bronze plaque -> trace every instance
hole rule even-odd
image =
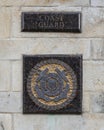
[[[62,56],[56,55],[58,56],[53,55],[47,56],[48,55],[45,55],[41,56],[24,56],[23,59],[23,73],[24,86],[23,101],[23,112],[26,113],[77,113],[81,113],[82,107],[81,109],[82,97],[82,78],[81,80],[82,76],[81,77],[82,71],[82,56]]]
[[[21,20],[21,24],[22,22],[21,28],[23,32],[73,32],[78,33],[76,32],[81,32],[81,13],[77,12],[78,13],[72,12],[73,13],[65,12],[23,12],[22,15]]]

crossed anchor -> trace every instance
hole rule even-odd
[[[69,91],[69,87],[70,87],[64,71],[61,71],[57,68],[54,70],[58,73],[49,73],[49,69],[47,67],[46,69],[40,72],[39,76],[36,81],[37,84],[36,85],[34,88],[37,94],[39,99],[42,99],[48,102],[50,101],[54,101],[56,102],[67,98],[67,92]],[[58,79],[58,88],[56,85],[54,88],[54,86],[56,83],[57,79]],[[47,81],[49,78],[49,81],[48,81],[49,83],[47,87],[46,83],[46,79]],[[63,81],[66,82],[66,86],[65,87]],[[49,97],[53,96],[54,98],[54,99]],[[56,77],[54,77],[55,75]],[[56,79],[54,78],[58,78]],[[40,86],[39,84],[40,82]]]

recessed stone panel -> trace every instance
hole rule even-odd
[[[64,113],[76,113],[78,114],[82,112],[82,56],[80,55],[76,56],[64,55],[49,55],[51,56],[45,55],[38,55],[34,56],[23,56],[23,113]]]

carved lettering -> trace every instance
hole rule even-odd
[[[63,21],[63,18],[60,14],[59,16],[55,15],[51,16],[45,15],[41,15],[37,18],[39,18],[39,21],[49,21],[53,22],[58,21]]]
[[[46,27],[44,28],[62,28],[60,29],[64,28],[64,23],[62,22],[51,22],[45,21],[47,22],[40,22],[38,23],[38,27],[42,28]]]
[[[46,15],[39,15],[38,18],[39,20],[38,27],[42,28],[46,27],[44,28],[58,28],[56,29],[60,28],[64,28],[64,23],[62,15],[54,15],[50,16]],[[37,24],[37,23],[36,22],[36,24]]]
[[[38,26],[43,28],[44,26],[43,27],[43,22],[39,22],[38,25]]]
[[[23,13],[22,14],[22,27],[21,25],[22,31],[27,32],[81,32],[81,13],[71,13],[65,12],[67,13],[63,12],[28,12],[30,13],[25,12]]]
[[[60,22],[60,28],[64,28],[64,22]]]

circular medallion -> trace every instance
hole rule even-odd
[[[70,66],[63,62],[59,60],[54,59],[50,59],[48,60],[42,61],[34,66],[34,67],[30,72],[29,77],[28,75],[27,86],[27,90],[30,97],[33,101],[33,102],[39,106],[48,110],[57,110],[67,106],[67,105],[71,103],[71,101],[75,98],[77,86],[77,83],[76,76],[73,70]]]

